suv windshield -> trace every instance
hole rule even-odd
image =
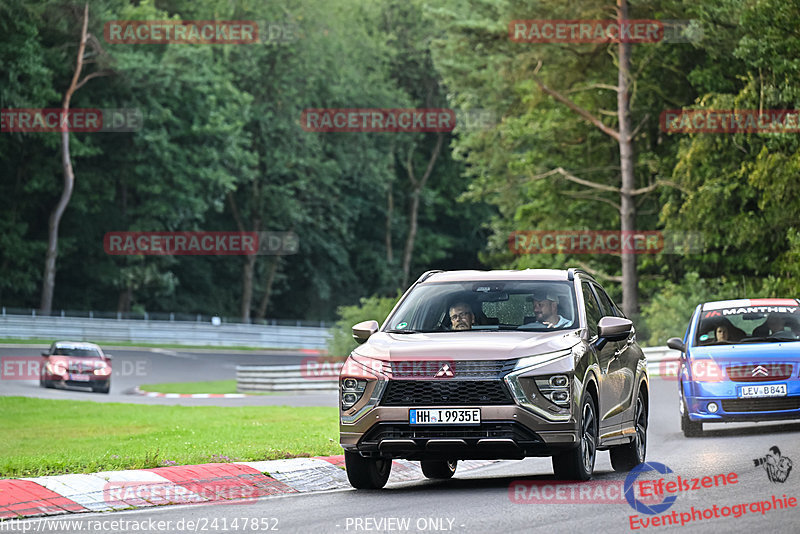
[[[417,332],[444,332],[462,330],[500,330],[545,331],[577,328],[575,301],[572,286],[569,282],[515,281],[455,282],[428,283],[417,286],[387,320],[383,330],[396,333]]]
[[[800,306],[765,306],[755,307],[751,306],[702,311],[696,338],[696,345],[728,344],[733,343],[755,343],[789,341],[800,340]]]

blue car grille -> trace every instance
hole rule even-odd
[[[762,382],[780,380],[786,380],[792,376],[793,368],[792,364],[768,363],[749,363],[751,364],[731,365],[727,366],[727,374],[730,380],[738,382]]]

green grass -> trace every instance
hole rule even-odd
[[[208,393],[220,394],[233,393],[237,393],[236,379],[230,380],[208,381],[147,384],[139,386],[140,390],[154,392],[187,394]]]
[[[284,406],[228,407],[145,406],[141,405],[41,399],[20,397],[0,397],[0,411],[3,415],[0,425],[0,477],[8,478],[158,467],[168,465],[185,465],[216,462],[247,461],[339,454],[337,409],[333,407],[288,407]]]
[[[102,347],[111,346],[130,347],[180,349],[207,349],[230,350],[255,351],[268,350],[278,350],[285,351],[290,349],[263,347],[220,346],[214,345],[201,345],[154,343],[139,343],[119,341],[94,341],[88,340],[88,342],[96,343]],[[30,339],[0,338],[0,344],[27,344],[46,345],[48,346],[57,339]]]

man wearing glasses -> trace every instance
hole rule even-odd
[[[451,322],[452,330],[470,330],[475,321],[475,317],[469,305],[465,302],[461,301],[453,304],[449,310],[449,315]]]

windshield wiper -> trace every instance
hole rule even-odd
[[[798,338],[778,337],[773,337],[759,337],[745,338],[741,341],[744,343],[763,342],[787,342],[798,341]]]
[[[388,333],[399,334],[411,334],[420,333],[420,332],[416,330],[400,329],[390,329],[385,331]]]

